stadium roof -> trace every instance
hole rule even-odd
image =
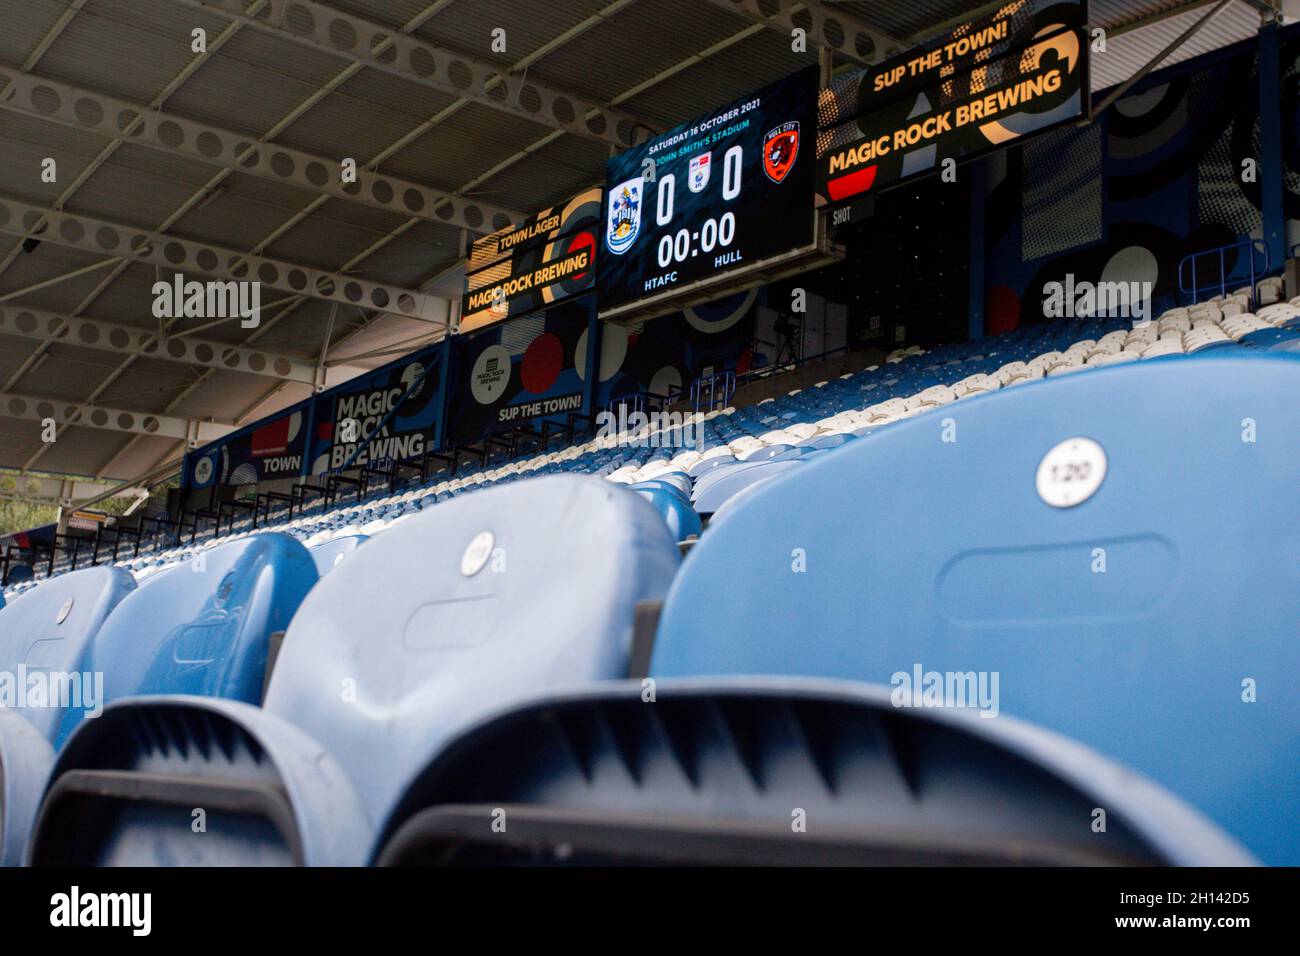
[[[461,283],[465,240],[600,182],[609,152],[816,61],[816,43],[831,40],[840,66],[870,61],[971,15],[975,5],[959,0],[433,0],[0,0],[0,466],[129,481],[161,476],[177,464],[189,438],[205,441],[442,336]],[[1109,32],[1109,53],[1094,64],[1094,87],[1123,82],[1212,7],[1218,0],[1092,0],[1092,21]],[[197,278],[263,278],[263,321],[252,330],[233,320],[158,319],[151,286],[179,270]],[[1170,63],[1253,36],[1266,2],[1230,0]],[[356,187],[339,184],[338,162],[353,157],[360,171]],[[809,28],[809,53],[791,52],[790,27]],[[59,422],[56,442],[42,442],[42,418]],[[191,51],[196,29],[205,31],[206,54]],[[41,177],[46,158],[56,160],[54,181]]]

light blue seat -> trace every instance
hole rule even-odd
[[[362,544],[367,541],[369,536],[358,534],[333,539],[308,549],[315,563],[319,576],[323,577],[344,560]]]
[[[9,570],[9,585],[25,584],[34,580],[34,574],[30,565],[24,564],[13,564]]]
[[[182,694],[223,697],[257,704],[265,685],[270,635],[286,630],[300,603],[319,578],[310,554],[297,540],[284,534],[260,533],[203,552],[186,562],[157,575],[158,580],[126,597],[89,644],[85,659],[86,669],[103,674],[106,702],[137,695]],[[69,712],[64,718],[56,743],[60,744],[81,724],[80,714]]]
[[[842,433],[835,433],[815,436],[801,443],[801,447],[809,447],[818,450],[837,448],[854,439],[855,435]]]
[[[740,466],[707,485],[697,488],[693,501],[696,511],[701,514],[710,514],[716,511],[730,498],[744,491],[753,484],[804,466],[804,459],[767,462],[758,464],[751,467]]]
[[[629,490],[633,490],[651,503],[662,517],[675,540],[680,542],[700,535],[703,529],[702,520],[686,498],[675,489],[655,488],[638,488],[629,485]]]
[[[738,464],[738,460],[731,455],[714,457],[699,460],[687,470],[688,477],[695,482],[719,468],[732,467]]]
[[[685,500],[689,500],[690,492],[690,484],[689,479],[685,479],[686,488],[682,489],[680,482],[672,482],[657,478],[633,483],[625,486],[630,491],[664,490],[679,495]]]
[[[385,829],[380,864],[784,864],[1103,864],[1243,865],[1253,858],[1199,814],[1148,781],[1072,741],[1008,717],[989,721],[966,713],[901,709],[892,705],[890,689],[833,682],[758,680],[723,682],[659,682],[654,703],[645,703],[641,684],[616,683],[531,703],[475,727],[452,742],[415,780]],[[1096,807],[1107,808],[1104,833],[1092,828]],[[492,823],[508,807],[505,832]]]
[[[51,578],[0,610],[0,679],[5,685],[6,699],[0,698],[0,803],[0,865],[20,864],[45,779],[49,770],[65,708],[54,705],[53,694],[34,700],[27,694],[15,698],[20,689],[32,690],[27,677],[34,673],[46,678],[40,683],[52,689],[55,675],[76,679],[63,701],[80,716],[103,706],[102,687],[97,688],[83,661],[87,648],[117,605],[135,589],[134,579],[127,571],[111,567],[94,567]]]
[[[1240,344],[1253,350],[1264,351],[1280,351],[1284,352],[1293,351],[1300,338],[1300,330],[1284,328],[1258,330],[1242,337]]]
[[[31,849],[33,862],[356,864],[369,858],[374,837],[407,784],[450,736],[489,713],[541,692],[627,675],[637,603],[662,600],[679,562],[677,545],[651,504],[602,480],[567,475],[532,479],[458,498],[389,529],[331,572],[305,599],[285,638],[262,709],[238,702],[185,697],[120,702],[72,737],[58,763]],[[189,806],[212,806],[205,835],[191,832],[189,815],[172,810],[178,800]],[[69,826],[91,802],[102,825]],[[150,791],[141,777],[150,771],[165,772],[167,780]],[[88,794],[82,770],[96,768],[96,790]],[[167,739],[133,730],[167,727]]]
[[[902,421],[818,458],[746,495],[692,550],[665,605],[652,662],[656,676],[784,674],[845,678],[886,685],[914,672],[999,674],[1002,711],[1075,739],[1146,775],[1204,813],[1268,864],[1300,864],[1300,777],[1279,768],[1300,766],[1300,697],[1293,688],[1300,666],[1300,538],[1292,520],[1300,461],[1300,364],[1290,358],[1239,351],[1106,368],[997,392],[944,410],[956,420],[956,442],[942,443],[926,418]],[[1107,475],[1094,496],[1072,507],[1050,507],[1035,491],[1039,464],[1052,447],[1077,437],[1098,442],[1107,455]],[[761,582],[762,601],[748,588],[719,586],[733,580]]]
[[[770,460],[782,454],[794,450],[794,446],[786,444],[773,444],[758,448],[744,455],[742,460],[747,463],[756,463]]]

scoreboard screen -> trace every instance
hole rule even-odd
[[[682,287],[812,243],[817,91],[817,68],[808,68],[608,160],[601,241],[602,267],[596,279],[602,311]]]

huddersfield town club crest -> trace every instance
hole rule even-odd
[[[711,152],[706,152],[698,156],[691,158],[689,166],[689,178],[688,183],[690,191],[696,193],[701,192],[709,183],[711,168]]]
[[[768,178],[779,185],[784,180],[794,165],[798,154],[800,138],[800,124],[796,120],[781,125],[768,132],[764,140],[763,167]]]
[[[609,250],[616,255],[621,255],[631,247],[639,232],[643,191],[643,176],[629,180],[615,187],[610,193],[607,218],[606,243]]]

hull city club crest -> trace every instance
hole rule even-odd
[[[765,174],[775,183],[780,184],[786,177],[796,162],[800,140],[800,124],[796,120],[781,125],[768,132],[764,140],[763,166]]]
[[[711,152],[707,152],[695,157],[690,160],[688,185],[691,192],[699,193],[706,187],[710,179],[711,165]]]
[[[620,184],[611,191],[607,215],[606,245],[612,254],[621,255],[631,247],[639,232],[643,191],[643,177],[637,177]]]

